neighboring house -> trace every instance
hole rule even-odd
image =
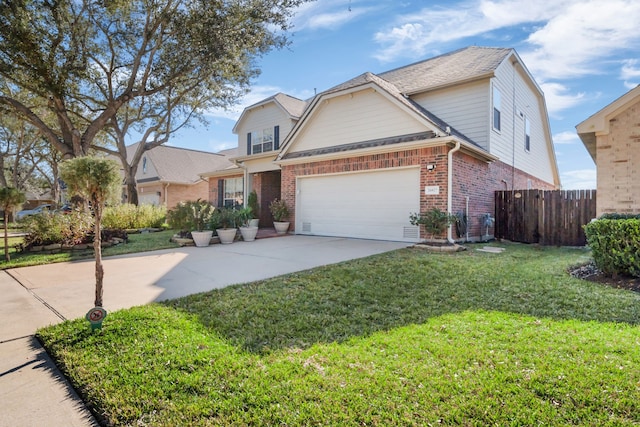
[[[264,192],[260,202],[264,208],[275,196],[284,199],[290,208],[292,228],[295,233],[415,242],[426,236],[408,222],[410,213],[433,209],[468,215],[468,228],[461,236],[450,230],[448,238],[476,240],[486,233],[483,218],[487,213],[494,217],[494,192],[503,189],[558,188],[560,184],[543,94],[514,50],[473,46],[380,74],[367,73],[318,94],[307,103],[280,93],[244,110],[234,129],[239,139],[239,155],[234,159],[243,172],[246,191],[265,186],[265,180],[274,191]]]
[[[231,167],[236,167],[224,154],[212,153],[162,145],[145,152],[142,157],[136,173],[136,181],[139,203],[144,204],[163,205],[170,209],[174,207],[181,201],[202,199],[209,200],[209,184],[207,179],[200,176],[199,173],[209,170],[213,167],[220,169]],[[126,147],[129,153],[135,152],[136,144]]]
[[[576,126],[579,136],[596,164],[597,170],[597,199],[596,203],[597,217],[608,212],[640,214],[640,86],[637,86],[590,117]]]

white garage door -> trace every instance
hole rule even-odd
[[[419,229],[408,222],[410,213],[419,212],[420,187],[419,168],[407,168],[368,172],[299,178],[297,183],[296,233],[303,234],[360,238],[382,240],[416,242],[419,238]]]
[[[158,193],[153,193],[149,194],[139,194],[139,200],[138,200],[140,205],[145,204],[149,204],[157,206],[160,204],[160,197],[156,194]]]

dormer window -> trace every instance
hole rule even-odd
[[[279,149],[279,125],[271,128],[267,128],[260,130],[251,132],[247,134],[247,154],[258,154],[273,151]]]

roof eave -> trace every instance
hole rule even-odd
[[[366,155],[372,155],[422,148],[432,147],[446,145],[455,145],[456,142],[460,142],[462,151],[478,159],[485,161],[489,163],[498,160],[497,157],[478,147],[456,136],[442,136],[433,138],[391,145],[387,145],[346,151],[342,151],[324,154],[313,155],[288,159],[277,159],[273,162],[281,166],[337,159],[341,158]]]

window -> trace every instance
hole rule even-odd
[[[252,154],[257,154],[272,151],[274,146],[273,144],[274,140],[274,135],[273,128],[270,128],[259,131],[255,131],[251,133],[251,138]]]
[[[499,90],[493,85],[493,129],[497,131],[501,131],[501,94]]]
[[[143,168],[143,174],[146,174],[147,172],[147,159],[145,156],[143,159],[143,165],[142,170]]]
[[[275,126],[272,128],[268,128],[257,131],[249,132],[247,135],[247,155],[256,154],[273,151],[279,149],[279,126]]]
[[[524,139],[525,149],[528,153],[530,150],[530,144],[531,136],[530,138],[531,133],[530,128],[530,123],[529,119],[525,116],[525,132]]]
[[[223,200],[222,206],[226,207],[230,207],[235,208],[241,207],[244,203],[244,184],[242,176],[237,178],[232,178],[224,179]]]

